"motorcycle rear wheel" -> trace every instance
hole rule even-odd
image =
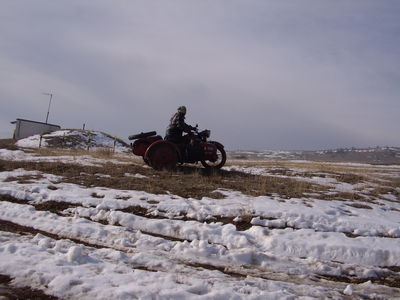
[[[226,153],[223,147],[223,146],[216,144],[217,150],[218,159],[214,162],[209,160],[201,160],[202,165],[206,168],[220,169],[225,164],[226,160]]]
[[[149,164],[153,168],[156,170],[170,170],[175,168],[178,160],[178,154],[175,148],[171,143],[165,141],[161,141],[151,145],[146,152],[144,158],[145,162]]]

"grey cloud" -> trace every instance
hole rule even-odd
[[[162,134],[170,116],[179,105],[185,104],[189,107],[188,121],[211,129],[214,137],[232,148],[289,148],[296,149],[329,148],[339,146],[398,145],[399,114],[398,57],[400,23],[397,18],[400,6],[396,1],[222,1],[120,1],[113,3],[106,1],[87,2],[75,1],[64,2],[44,1],[5,1],[0,24],[0,32],[4,42],[0,47],[0,61],[9,68],[0,70],[0,77],[7,79],[1,83],[0,100],[7,101],[9,117],[41,118],[47,102],[41,91],[51,89],[55,95],[51,118],[67,127],[79,127],[85,122],[93,129],[100,129],[125,138],[136,131],[157,130]]]

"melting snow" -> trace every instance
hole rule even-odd
[[[200,299],[246,299],[341,298],[347,296],[377,295],[382,298],[400,297],[399,289],[377,284],[370,281],[390,272],[386,267],[400,266],[400,244],[399,199],[393,196],[382,197],[380,204],[368,203],[370,209],[355,208],[342,201],[325,201],[316,197],[283,199],[276,195],[251,197],[236,191],[217,190],[226,197],[222,199],[203,198],[199,199],[185,198],[170,194],[157,195],[139,191],[92,187],[88,188],[74,184],[62,183],[62,177],[35,171],[17,170],[0,172],[0,195],[9,195],[19,199],[19,204],[0,200],[0,219],[57,236],[57,240],[38,233],[34,236],[15,234],[0,230],[0,273],[13,276],[15,284],[26,284],[62,298],[85,299]],[[39,157],[20,151],[11,151],[0,149],[0,158],[10,160],[43,160],[52,161],[55,157]],[[34,206],[50,201],[72,204],[60,213],[36,210]],[[361,284],[320,280],[321,277],[355,277],[363,279]],[[322,184],[345,190],[355,189],[353,185],[344,185],[332,179],[324,179]],[[234,224],[246,216],[250,216],[251,227],[240,232]],[[30,183],[19,183],[11,178],[25,175],[41,175]],[[210,222],[217,216],[236,216],[232,223]],[[140,207],[148,211],[139,215],[121,211],[127,207]],[[102,163],[85,157],[78,157],[73,163]],[[124,175],[141,180],[144,175],[128,173]],[[265,169],[259,168],[250,172],[265,175]],[[71,164],[70,158],[57,158]],[[97,176],[108,177],[100,172]],[[56,189],[48,189],[49,184]],[[182,219],[182,212],[187,219]]]

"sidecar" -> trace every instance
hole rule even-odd
[[[129,136],[128,139],[131,140],[135,140],[131,145],[132,150],[133,154],[137,155],[142,157],[146,164],[157,170],[167,169],[171,169],[175,167],[178,161],[181,161],[181,155],[180,150],[177,145],[168,141],[163,140],[161,136],[157,135],[155,131],[150,131],[152,132],[147,132]]]

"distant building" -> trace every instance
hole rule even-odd
[[[16,125],[13,138],[19,140],[33,135],[38,134],[45,132],[55,131],[60,129],[62,128],[58,125],[51,124],[40,122],[35,121],[20,119],[15,119],[17,120],[10,123],[12,124],[16,124]]]

